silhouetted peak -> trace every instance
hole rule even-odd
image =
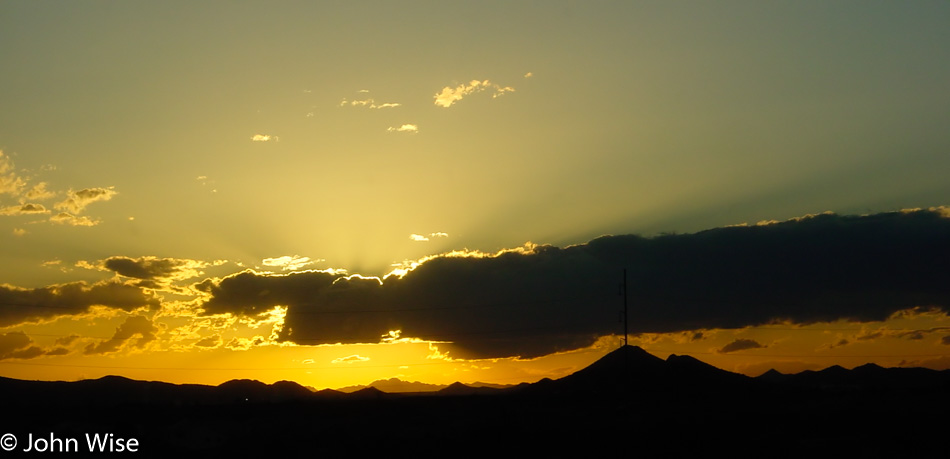
[[[866,372],[875,372],[885,370],[885,368],[878,365],[874,363],[867,363],[854,368],[853,371]]]
[[[621,367],[625,365],[632,367],[660,367],[664,362],[664,360],[651,354],[638,346],[627,345],[619,348],[609,353],[587,368],[593,368],[598,366]]]
[[[137,381],[122,376],[112,375],[108,375],[94,380],[102,383],[113,384],[127,384],[132,383]]]
[[[675,367],[686,368],[721,371],[721,370],[700,360],[688,355],[681,355],[671,354],[666,360],[667,363]]]
[[[256,380],[244,379],[235,379],[224,382],[217,387],[231,389],[262,389],[268,385]]]
[[[439,393],[446,394],[470,394],[476,392],[476,389],[466,385],[460,382],[455,382],[440,390],[439,389]]]
[[[826,375],[835,375],[844,374],[848,373],[848,370],[844,368],[839,365],[834,365],[817,372]]]
[[[755,378],[755,379],[772,383],[781,383],[788,380],[791,377],[778,371],[773,368],[763,373]]]
[[[355,397],[362,398],[377,398],[381,397],[386,393],[375,387],[369,386],[351,393],[350,395]]]

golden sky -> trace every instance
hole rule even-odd
[[[0,377],[73,380],[111,374],[176,382],[220,383],[229,379],[292,380],[316,387],[337,387],[393,377],[435,383],[485,381],[511,383],[568,375],[619,344],[622,268],[629,268],[631,341],[663,357],[677,352],[746,374],[859,365],[950,367],[946,280],[950,103],[950,5],[942,1],[909,5],[859,2],[361,2],[59,2],[14,0],[0,6]]]

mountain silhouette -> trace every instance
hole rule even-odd
[[[950,409],[950,372],[915,368],[884,368],[869,363],[850,370],[837,366],[787,375],[771,370],[755,378],[722,370],[689,356],[671,355],[664,360],[636,346],[624,346],[569,376],[502,388],[475,387],[457,382],[438,391],[389,394],[372,385],[348,394],[330,389],[314,391],[288,380],[268,385],[254,380],[232,380],[217,386],[140,381],[116,376],[73,382],[24,381],[0,377],[0,407],[7,415],[2,428],[14,435],[45,433],[80,436],[85,432],[110,432],[117,436],[139,438],[146,454],[163,455],[182,453],[327,455],[391,453],[393,446],[413,441],[415,454],[437,454],[488,440],[504,443],[513,453],[562,453],[568,449],[593,453],[611,453],[606,444],[620,442],[627,451],[664,456],[682,456],[735,450],[738,438],[747,451],[770,451],[769,456],[799,457],[819,451],[824,455],[873,456],[941,451],[944,424],[932,421],[934,414]]]

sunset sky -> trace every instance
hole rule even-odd
[[[288,380],[323,389],[390,378],[437,383],[485,381],[509,384],[563,376],[583,367],[621,343],[622,269],[628,268],[631,341],[660,356],[685,353],[725,369],[756,375],[770,368],[788,372],[867,363],[950,369],[950,179],[950,3],[857,1],[389,2],[155,2],[7,0],[0,7],[0,377],[70,381],[116,374],[138,379],[217,384],[230,379]]]

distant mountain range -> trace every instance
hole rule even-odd
[[[456,395],[507,393],[593,394],[645,390],[693,391],[798,388],[852,390],[887,389],[950,389],[950,370],[939,371],[925,368],[884,368],[874,364],[866,364],[850,370],[836,365],[820,371],[807,370],[796,374],[785,374],[772,370],[754,378],[720,369],[689,356],[671,354],[665,361],[636,346],[626,346],[612,352],[582,370],[557,380],[544,379],[534,384],[505,385],[481,383],[441,385],[403,381],[397,378],[375,381],[365,386],[349,386],[334,390],[315,390],[290,381],[280,381],[270,385],[252,380],[232,380],[217,386],[141,381],[115,376],[72,382],[27,381],[0,377],[0,393],[18,395],[5,403],[51,404],[62,405],[93,403],[189,404],[272,403],[300,400],[347,397],[351,393],[357,397],[369,394],[410,396],[427,394]]]
[[[926,439],[943,438],[944,425],[932,415],[950,410],[950,372],[916,368],[883,368],[872,363],[849,370],[837,366],[787,375],[772,370],[754,378],[722,370],[688,356],[671,355],[665,360],[631,345],[612,352],[587,367],[564,378],[507,386],[456,383],[446,386],[394,379],[375,381],[368,386],[316,391],[287,380],[271,384],[248,380],[232,380],[218,386],[186,385],[131,380],[116,376],[73,382],[44,382],[0,378],[0,407],[6,419],[0,421],[0,433],[65,435],[96,430],[140,438],[144,449],[159,454],[185,451],[274,452],[275,445],[241,443],[247,438],[272,438],[288,447],[304,438],[333,438],[331,443],[307,443],[313,452],[384,452],[383,442],[425,439],[424,445],[444,445],[481,438],[511,438],[531,452],[540,447],[535,441],[585,442],[604,435],[632,436],[641,440],[640,450],[675,454],[704,452],[740,431],[742,442],[769,448],[770,442],[791,441],[782,452],[806,453],[814,444],[834,450],[840,438],[848,445],[847,454],[920,451],[936,445]],[[913,441],[897,441],[900,435],[913,435]],[[676,440],[681,435],[693,439],[686,443]],[[374,443],[359,440],[370,433]]]
[[[411,382],[403,381],[397,378],[391,378],[383,380],[376,380],[367,385],[361,385],[347,386],[336,390],[341,392],[350,393],[369,387],[373,387],[385,393],[415,393],[438,392],[451,386],[418,382]],[[467,387],[476,388],[486,388],[501,389],[514,386],[479,382],[464,384],[457,382],[452,385],[457,385],[461,384]]]

